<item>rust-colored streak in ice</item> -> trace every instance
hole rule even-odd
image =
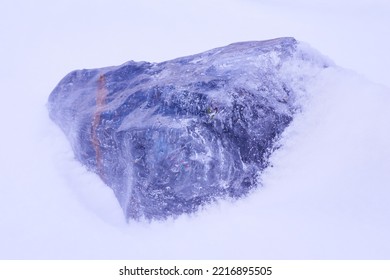
[[[102,156],[100,144],[97,134],[97,130],[100,123],[101,118],[101,114],[105,105],[107,94],[106,83],[104,75],[100,75],[98,82],[96,97],[96,107],[93,119],[92,130],[92,142],[95,152],[96,158],[97,172],[102,179],[104,178],[103,169]]]

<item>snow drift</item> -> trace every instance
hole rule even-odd
[[[291,84],[306,86],[298,97],[301,109],[281,135],[280,148],[273,153],[262,175],[262,188],[257,188],[248,196],[235,201],[221,200],[195,213],[164,221],[125,223],[122,211],[112,190],[105,185],[99,177],[76,161],[71,147],[61,131],[49,120],[45,105],[50,85],[43,74],[41,87],[30,87],[39,81],[35,75],[26,75],[27,83],[17,83],[20,79],[19,73],[5,88],[35,94],[23,96],[23,103],[19,94],[8,95],[3,131],[13,132],[2,138],[2,167],[0,205],[0,258],[7,259],[390,259],[390,208],[389,197],[390,135],[388,123],[390,119],[390,89],[371,82],[355,73],[330,64],[328,68],[311,67],[310,63],[300,64],[289,63],[284,66],[284,76],[293,79]],[[314,65],[321,56],[301,45]],[[38,92],[47,87],[45,94],[40,100]],[[294,81],[295,73],[305,73],[301,78]],[[15,107],[24,114],[15,114]]]

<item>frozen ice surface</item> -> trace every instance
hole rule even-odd
[[[267,165],[269,156],[275,148],[275,143],[301,106],[301,101],[310,78],[330,64],[326,59],[291,38],[280,38],[272,40],[236,43],[199,54],[159,63],[139,62],[131,61],[120,66],[89,70],[72,71],[58,84],[49,97],[49,109],[51,118],[61,127],[71,143],[76,158],[89,169],[97,173],[104,182],[112,188],[127,218],[134,219],[159,219],[193,212],[206,203],[222,197],[240,198],[259,184],[259,174]]]

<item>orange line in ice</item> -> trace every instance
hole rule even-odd
[[[102,156],[100,144],[99,140],[97,136],[97,131],[101,118],[101,114],[103,111],[103,107],[104,107],[107,94],[106,84],[105,77],[104,75],[100,75],[98,82],[98,88],[96,98],[96,107],[93,120],[92,129],[92,143],[95,151],[96,159],[97,172],[99,176],[103,179],[103,169]]]

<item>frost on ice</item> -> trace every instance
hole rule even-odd
[[[49,109],[51,118],[59,125],[69,139],[77,159],[89,169],[97,173],[104,182],[112,188],[127,218],[161,219],[195,211],[204,204],[222,197],[239,198],[258,185],[257,176],[267,165],[267,159],[273,149],[274,143],[289,124],[299,106],[298,97],[303,94],[305,80],[313,70],[319,71],[328,65],[324,59],[312,59],[313,54],[292,38],[281,38],[272,40],[236,43],[199,54],[159,63],[139,62],[131,61],[120,66],[89,70],[72,71],[58,84],[49,97]]]

